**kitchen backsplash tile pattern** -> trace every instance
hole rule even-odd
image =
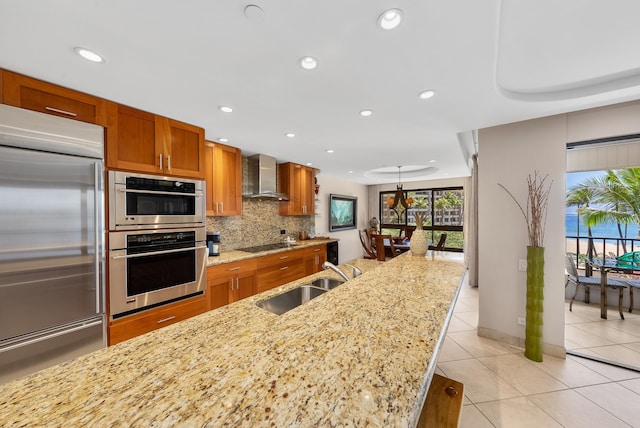
[[[278,210],[278,201],[262,201],[243,199],[243,216],[219,217],[207,217],[207,231],[221,231],[221,251],[279,242],[288,236],[298,239],[299,232],[304,230],[312,237],[315,233],[315,216],[280,216]],[[280,234],[280,230],[286,230],[285,236]]]

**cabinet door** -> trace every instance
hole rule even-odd
[[[227,216],[242,215],[242,158],[241,151],[236,148],[219,144],[215,144],[214,151],[214,197],[218,205],[217,210],[217,215]]]
[[[319,245],[305,249],[305,274],[310,275],[322,271],[322,265],[326,260],[326,245]]]
[[[278,171],[280,179],[280,192],[287,194],[289,198],[289,201],[281,201],[279,205],[279,211],[281,215],[303,215],[302,207],[300,180],[303,166],[292,163],[286,163],[278,165]]]
[[[255,294],[255,289],[256,277],[255,272],[251,272],[243,274],[239,274],[231,280],[236,282],[233,284],[232,282],[232,290],[230,294],[230,302],[234,302],[251,296]]]
[[[170,119],[157,117],[157,121],[161,122],[161,128],[163,132],[161,136],[164,156],[163,171],[170,175],[204,179],[205,175],[204,129],[202,128]]]
[[[215,216],[216,214],[215,208],[214,185],[214,144],[207,141],[205,144],[205,171],[206,193],[206,216]]]
[[[313,168],[303,167],[300,173],[300,189],[301,209],[303,214],[308,215],[313,215],[315,210],[315,195],[314,191],[315,177],[315,172]]]
[[[233,216],[242,214],[242,158],[241,151],[236,148],[216,143],[209,142],[205,142],[205,146],[207,195],[207,200],[206,205],[207,215],[214,216]]]
[[[156,125],[156,115],[147,112],[122,105],[110,103],[109,108],[109,126],[107,132],[107,167],[112,168],[131,170],[141,172],[160,173],[160,155],[162,151],[162,145],[157,144],[157,134],[159,130]]]
[[[106,126],[107,108],[107,101],[96,97],[8,71],[2,71],[2,103],[10,105],[75,120]]]
[[[209,275],[208,271],[207,278],[207,284],[208,288],[207,291],[209,295],[209,311],[226,305],[230,303],[230,297],[231,279],[225,276],[221,277],[217,277],[214,275]]]

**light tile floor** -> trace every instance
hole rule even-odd
[[[543,363],[536,363],[524,358],[523,349],[478,336],[476,332],[478,315],[478,290],[464,284],[438,361],[436,372],[464,383],[465,395],[460,426],[464,428],[473,427],[640,427],[640,372],[625,369],[569,355],[564,359],[544,355]],[[586,353],[619,358],[640,366],[640,315],[625,313],[626,321],[618,320],[611,311],[608,322],[599,322],[599,308],[575,302],[571,313],[566,307],[567,316],[566,347]]]

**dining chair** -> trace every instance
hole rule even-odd
[[[363,248],[364,254],[363,258],[368,259],[377,259],[377,256],[373,247],[371,243],[371,240],[368,234],[363,230],[359,230],[359,234],[361,243]]]
[[[566,253],[565,258],[565,268],[567,275],[567,284],[572,281],[575,285],[575,290],[570,302],[570,311],[572,311],[572,306],[579,290],[580,286],[584,287],[585,293],[585,303],[589,303],[590,287],[596,287],[599,289],[601,285],[601,276],[595,276],[587,277],[578,274],[577,268],[572,256]],[[607,278],[607,287],[619,292],[619,297],[618,308],[621,319],[625,319],[622,310],[623,292],[628,287],[615,279]]]
[[[437,244],[435,246],[431,245],[429,247],[430,250],[441,251],[444,249],[444,245],[446,241],[447,237],[447,233],[442,233]]]
[[[401,253],[395,248],[393,238],[391,235],[376,234],[373,241],[378,261],[384,261],[388,258],[392,258]],[[390,251],[385,251],[388,249]]]

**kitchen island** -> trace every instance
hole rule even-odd
[[[383,426],[414,426],[418,419],[434,368],[438,349],[444,338],[449,317],[456,299],[464,269],[463,263],[434,257],[416,257],[406,254],[383,263],[371,260],[354,260],[364,274],[280,316],[258,307],[255,303],[307,282],[309,277],[59,365],[0,387],[0,426]],[[338,276],[326,270],[311,277]]]

